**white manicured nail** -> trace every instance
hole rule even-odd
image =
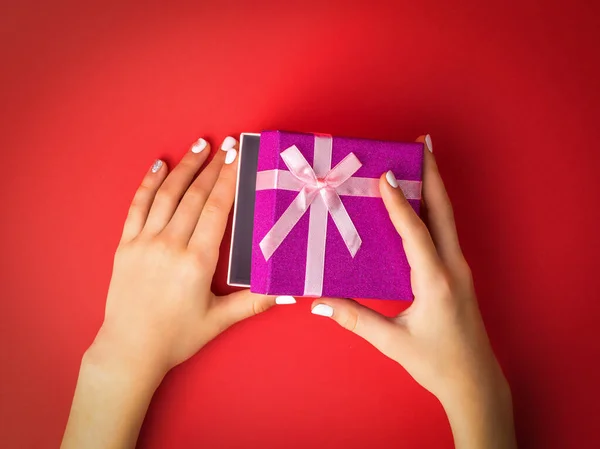
[[[398,183],[392,171],[391,170],[386,173],[386,180],[390,186],[394,188],[398,188]]]
[[[237,151],[234,149],[228,149],[226,155],[225,160],[225,164],[230,164],[234,162],[236,158],[237,154]]]
[[[432,153],[433,149],[432,146],[432,142],[431,137],[428,133],[425,137],[425,143],[428,150]]]
[[[157,173],[161,168],[163,164],[163,162],[159,159],[153,163],[153,164],[151,168],[152,173]]]
[[[191,150],[192,152],[197,154],[201,152],[205,149],[207,145],[207,141],[205,140],[206,139],[200,138],[192,145]]]
[[[295,304],[296,302],[295,298],[292,296],[277,296],[275,302],[277,303],[276,304],[280,305]]]
[[[326,317],[332,317],[334,312],[332,307],[328,305],[324,304],[319,304],[313,308],[311,312],[313,314]]]
[[[231,149],[235,146],[236,142],[236,139],[233,137],[229,136],[225,138],[221,146],[221,150],[226,151],[230,150]]]

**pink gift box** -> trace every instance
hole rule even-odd
[[[279,131],[261,132],[257,164],[257,188],[255,195],[250,287],[253,292],[272,295],[348,297],[411,300],[410,269],[402,245],[402,241],[391,222],[382,200],[379,196],[378,178],[390,169],[399,181],[415,211],[419,212],[423,159],[423,144],[336,137]]]

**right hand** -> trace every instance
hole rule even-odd
[[[385,173],[380,180],[380,190],[391,219],[402,240],[411,270],[411,283],[415,298],[413,304],[397,317],[388,318],[351,300],[322,298],[313,303],[313,313],[330,315],[337,323],[367,340],[384,354],[401,364],[417,382],[436,396],[445,405],[454,393],[468,389],[488,387],[494,390],[509,389],[490,345],[477,303],[470,270],[459,245],[452,208],[433,155],[425,143],[423,195],[428,214],[429,229],[414,211],[399,188],[394,188],[386,179]],[[418,141],[425,142],[425,137],[421,136]]]

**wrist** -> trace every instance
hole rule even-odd
[[[501,373],[499,376],[488,379],[465,379],[460,381],[449,383],[443,394],[438,395],[438,398],[448,414],[456,411],[459,415],[463,413],[463,409],[467,407],[471,409],[488,407],[492,406],[498,409],[512,408],[512,398],[510,388],[508,383]]]
[[[468,370],[446,379],[446,385],[438,396],[438,398],[444,407],[450,409],[455,408],[465,402],[465,398],[471,398],[479,402],[483,401],[488,402],[492,401],[499,404],[512,403],[510,388],[501,368],[494,357],[489,363],[480,365],[477,369]]]
[[[504,401],[510,398],[510,389],[501,367],[489,344],[480,344],[470,349],[458,351],[453,363],[443,371],[443,375],[439,377],[443,383],[437,385],[436,395],[444,407],[452,407],[454,403],[461,402],[461,398],[472,397],[482,398],[487,397]]]
[[[498,373],[488,375],[484,378],[474,378],[454,383],[447,393],[438,397],[447,415],[457,448],[473,448],[477,447],[512,448],[516,447],[514,428],[511,391],[508,383],[498,366]]]
[[[168,370],[153,354],[132,348],[117,338],[103,326],[91,346],[86,351],[82,360],[82,371],[93,373],[104,377],[110,377],[122,382],[132,382],[142,390],[150,390],[154,392],[166,374]]]
[[[148,360],[132,357],[129,351],[118,345],[101,330],[93,343],[83,355],[74,398],[69,420],[65,433],[62,447],[67,448],[92,447],[134,447],[143,420],[154,393],[165,373]]]

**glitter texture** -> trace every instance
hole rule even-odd
[[[362,240],[362,246],[352,259],[330,215],[328,219],[323,288],[323,296],[355,298],[402,299],[409,300],[413,298],[410,282],[410,269],[402,245],[402,241],[391,221],[381,198],[355,197],[343,196],[342,200]],[[296,196],[297,192],[281,190],[256,191],[251,279],[251,290],[257,293],[277,295],[303,296],[306,262],[309,212],[303,216],[270,259],[266,262],[258,244]],[[363,164],[354,176],[378,178],[390,169],[398,180],[422,180],[423,154],[424,148],[422,143],[407,143],[350,138],[334,137],[331,166],[335,165],[352,151]],[[292,145],[296,145],[309,163],[313,164],[314,138],[313,134],[276,131],[268,131],[261,134],[258,162],[258,171],[274,169],[288,170],[279,154]],[[420,200],[408,200],[415,211],[419,212]]]
[[[160,170],[163,165],[163,162],[160,160],[156,160],[153,164],[151,168],[152,173],[156,173]]]

